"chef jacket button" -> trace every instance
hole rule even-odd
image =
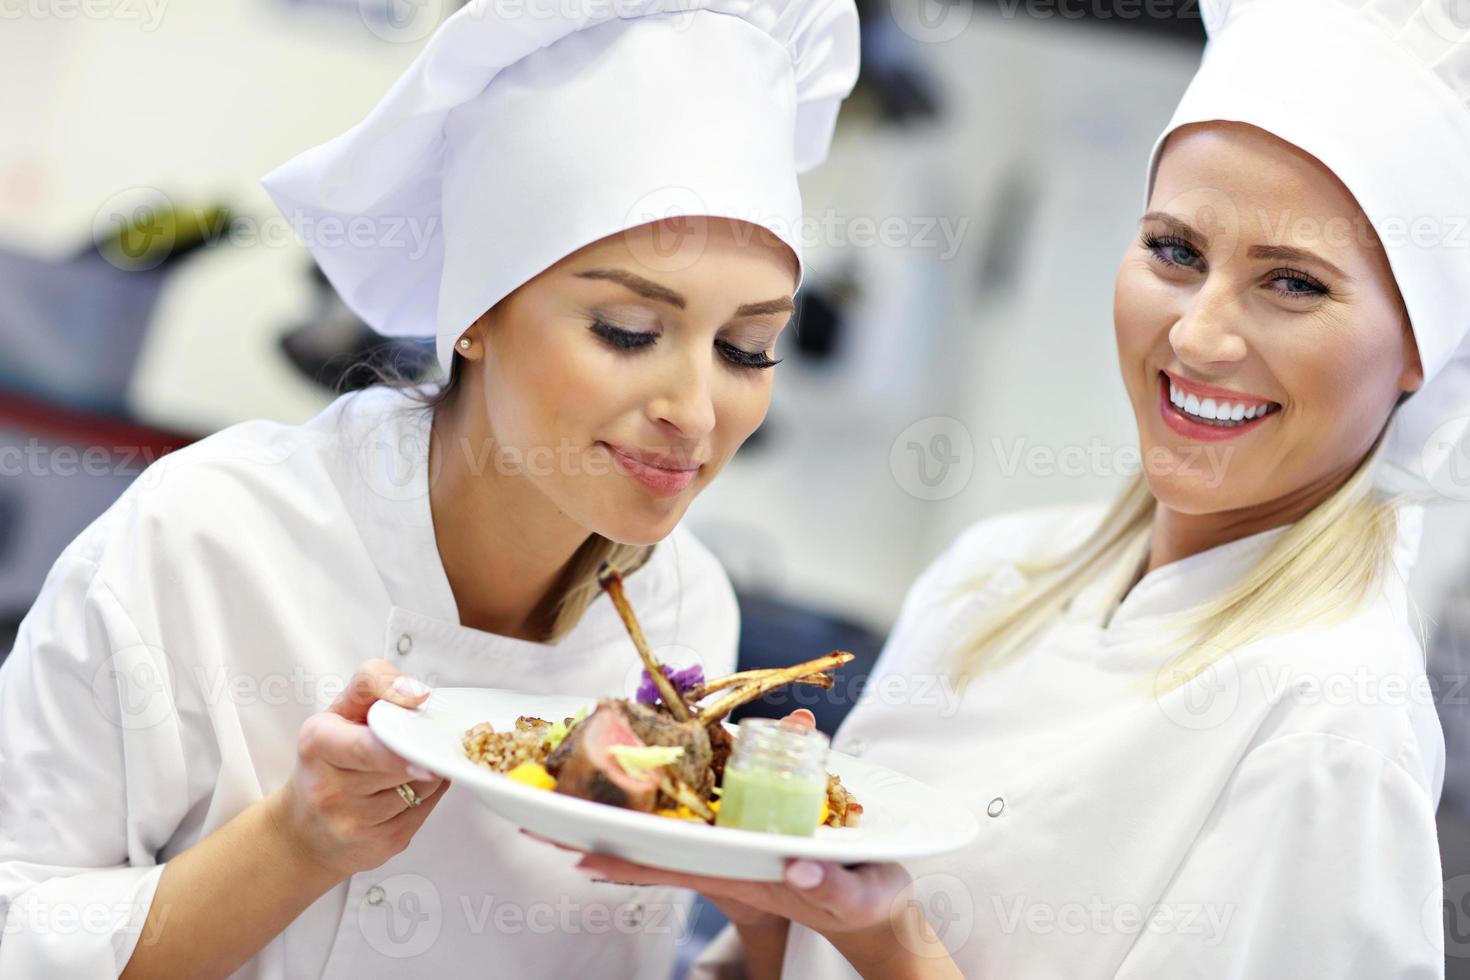
[[[857,756],[862,755],[868,745],[867,740],[862,738],[852,738],[847,742],[846,751],[851,755]]]
[[[633,903],[627,907],[624,917],[627,924],[634,927],[638,926],[642,923],[643,917],[643,907],[641,903]]]
[[[1001,797],[996,797],[991,800],[987,807],[986,813],[992,818],[1000,816],[1004,812],[1005,806],[1005,800]]]
[[[410,634],[404,633],[398,638],[396,648],[399,655],[406,656],[412,648],[412,640]]]
[[[386,896],[385,890],[380,885],[373,885],[368,891],[366,897],[367,903],[374,906],[382,904]]]

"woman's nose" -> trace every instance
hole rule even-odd
[[[659,393],[649,404],[648,412],[655,421],[672,426],[686,439],[700,438],[710,433],[715,425],[716,414],[713,402],[710,358],[691,357],[679,359],[671,365],[669,373],[663,380]]]
[[[1183,311],[1168,333],[1171,346],[1184,363],[1196,366],[1237,362],[1246,358],[1247,348],[1241,329],[1241,319],[1244,313],[1233,291],[1224,286],[1214,287],[1207,284],[1194,294],[1193,300]]]

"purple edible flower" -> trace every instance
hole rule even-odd
[[[664,675],[670,679],[676,691],[682,694],[692,688],[704,684],[705,678],[701,665],[696,664],[681,670],[676,670],[666,664],[661,667]],[[649,673],[646,669],[641,672],[641,681],[636,694],[636,700],[642,703],[651,704],[658,703],[661,699]]]

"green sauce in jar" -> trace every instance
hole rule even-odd
[[[806,836],[815,834],[827,786],[825,767],[828,745],[827,735],[813,730],[785,726],[772,719],[745,719],[725,769],[716,825],[761,832]]]

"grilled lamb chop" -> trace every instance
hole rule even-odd
[[[588,720],[600,712],[612,712],[619,716],[621,725],[627,728],[641,745],[676,746],[684,748],[684,754],[667,768],[670,774],[706,799],[714,782],[710,736],[705,727],[694,721],[678,722],[658,707],[627,700],[604,699]],[[548,772],[558,777],[569,758],[578,754],[597,759],[597,753],[588,753],[583,744],[590,737],[595,738],[599,729],[589,729],[585,722],[572,727],[560,744],[548,757],[545,764]],[[607,763],[621,771],[616,761],[609,756]]]
[[[671,715],[657,707],[634,701],[622,701],[632,732],[646,745],[681,746],[685,752],[668,768],[675,777],[704,798],[708,798],[711,789],[715,784],[712,761],[711,733],[698,720],[676,721]]]
[[[677,690],[652,652],[623,593],[621,575],[605,564],[599,571],[599,582],[613,600],[661,701],[652,705],[628,699],[602,699],[593,713],[571,728],[545,761],[546,770],[557,778],[556,792],[645,811],[681,803],[710,821],[714,815],[705,804],[721,778],[734,741],[721,722],[734,709],[788,683],[802,683],[831,686],[831,677],[825,673],[850,661],[853,655],[838,651],[793,667],[750,671],[709,682],[685,694]],[[681,747],[684,751],[676,761],[647,773],[628,774],[608,750],[618,744]],[[701,708],[699,700],[723,691]]]
[[[608,750],[615,745],[640,746],[644,744],[632,730],[625,712],[626,702],[608,699],[599,702],[597,709],[569,732],[547,761],[547,769],[557,776],[556,792],[594,801],[646,812],[653,811],[658,795],[660,775],[657,771],[636,774],[627,772]]]

